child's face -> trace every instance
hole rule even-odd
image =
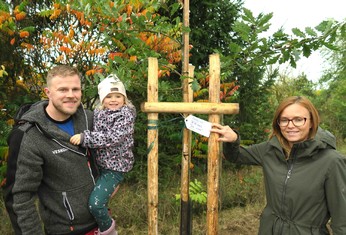
[[[112,110],[116,110],[120,108],[124,105],[125,101],[125,97],[122,94],[118,93],[110,93],[104,98],[103,103],[104,108],[106,108]]]

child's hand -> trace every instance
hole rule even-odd
[[[77,134],[73,135],[70,139],[70,142],[74,145],[79,145],[81,141],[81,134]]]

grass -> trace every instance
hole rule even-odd
[[[220,185],[219,234],[229,234],[230,229],[235,234],[249,235],[255,234],[258,228],[258,221],[260,213],[263,208],[264,199],[261,172],[259,168],[245,168],[238,171],[227,170],[222,173]],[[112,213],[118,224],[119,234],[148,234],[147,215],[147,187],[143,184],[130,185],[126,184],[121,187],[116,196],[111,202]],[[176,176],[176,178],[170,180],[169,183],[159,185],[158,226],[159,234],[175,235],[179,234],[180,226],[180,202],[175,200],[175,195],[180,192],[179,186],[180,176]],[[192,234],[206,234],[207,229],[206,226],[206,205],[193,202],[192,217]],[[199,181],[206,182],[206,175],[197,177]],[[245,205],[251,202],[252,206]],[[126,212],[125,214],[119,213],[119,211]],[[242,174],[236,174],[240,171]],[[248,176],[240,176],[243,174]]]
[[[233,231],[235,235],[239,234],[246,235],[255,234],[257,230],[259,214],[263,207],[263,188],[260,173],[260,169],[245,168],[238,171],[225,170],[222,174],[220,182],[220,191],[219,227],[220,234],[230,234],[226,231]],[[147,208],[147,189],[146,182],[133,184],[127,183],[122,184],[116,196],[111,200],[109,205],[112,215],[115,219],[118,225],[119,234],[134,235],[143,234],[148,234]],[[180,193],[180,175],[176,175],[167,182],[159,184],[158,227],[159,234],[172,235],[179,234],[180,228],[180,201],[175,200],[175,195]],[[206,204],[192,203],[192,234],[206,234]],[[9,235],[13,234],[9,220],[5,210],[1,194],[0,207],[0,217],[1,223],[0,230],[0,234]],[[196,176],[206,189],[206,175]],[[191,180],[194,179],[191,173]],[[246,206],[250,203],[254,205]],[[243,177],[242,174],[247,175]]]

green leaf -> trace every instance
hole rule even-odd
[[[117,63],[122,64],[124,61],[121,57],[117,56],[115,56],[113,60],[113,61]]]
[[[303,44],[303,54],[305,57],[309,57],[311,54],[311,50],[310,46],[309,46],[305,44],[304,46]]]
[[[33,26],[28,26],[30,27],[26,27],[21,30],[26,31],[33,33],[32,32],[36,31],[35,30],[35,27]]]
[[[28,3],[27,1],[22,1],[19,6],[20,7],[18,7],[20,11],[25,11],[25,9]]]
[[[6,3],[6,1],[0,1],[0,10],[7,12],[9,12],[9,7]]]
[[[291,56],[290,59],[290,65],[294,68],[296,68],[296,62],[293,56]]]
[[[180,6],[180,4],[179,3],[175,3],[170,6],[171,10],[170,11],[170,15],[172,16],[179,10]]]
[[[249,35],[251,30],[250,26],[244,23],[245,22],[240,22],[239,21],[235,22],[235,23],[233,27],[232,27],[234,31],[238,33],[244,41],[249,41]]]
[[[280,58],[280,55],[277,55],[273,57],[268,60],[268,64],[271,65],[277,63],[279,58]]]
[[[241,69],[246,71],[247,69],[248,68],[244,66],[237,61],[236,62],[236,63]]]
[[[342,38],[346,38],[346,21],[340,28],[340,33]]]
[[[230,52],[235,53],[235,54],[240,52],[241,51],[241,47],[237,44],[233,42],[232,41],[229,45],[229,48]]]
[[[325,42],[321,42],[323,43],[321,44],[329,49],[336,51],[340,49],[339,48],[333,44]]]
[[[258,22],[258,26],[261,27],[269,22],[272,17],[273,17],[273,13],[271,13],[263,15]]]
[[[246,8],[243,8],[243,11],[244,15],[248,21],[253,22],[255,18],[254,17],[252,11]]]
[[[317,35],[317,34],[314,29],[310,27],[306,27],[305,30],[305,31],[309,36],[313,36],[316,37]]]
[[[296,28],[293,28],[292,30],[293,34],[294,34],[299,37],[305,37],[304,31],[303,33],[300,29]]]
[[[292,59],[293,57],[295,61],[298,61],[301,57],[301,52],[297,50],[293,50],[291,56]]]
[[[191,83],[191,88],[193,91],[197,91],[201,88],[197,80],[194,79]]]
[[[274,33],[273,36],[275,38],[282,38],[288,36],[282,31],[284,30],[280,29]]]
[[[315,29],[321,32],[325,32],[330,25],[330,21],[322,21],[320,24],[315,27]]]
[[[54,10],[44,10],[38,13],[38,15],[42,17],[48,17],[52,15]]]

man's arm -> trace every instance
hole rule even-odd
[[[28,234],[43,235],[42,225],[36,206],[37,191],[39,186],[40,186],[43,174],[42,171],[43,160],[39,156],[39,151],[33,138],[28,137],[25,135],[22,142],[18,156],[17,167],[15,174],[15,179],[12,192],[13,194],[13,210],[17,217],[17,223],[19,226],[23,235]]]

